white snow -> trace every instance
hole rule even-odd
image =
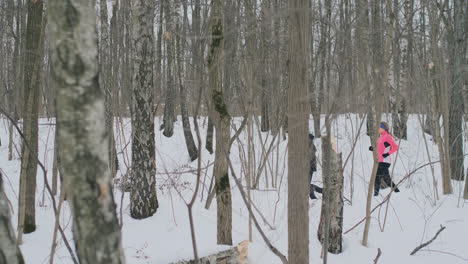
[[[386,203],[373,213],[368,247],[361,246],[363,223],[344,236],[344,253],[337,255],[329,254],[329,263],[373,263],[379,247],[382,252],[378,264],[394,263],[449,264],[468,263],[466,240],[468,236],[468,204],[462,197],[464,182],[453,181],[454,194],[442,195],[440,165],[435,163],[434,168],[440,199],[435,201],[432,184],[433,178],[429,165],[419,170],[402,184],[400,193],[393,194],[389,204],[385,226]],[[197,161],[190,163],[183,135],[181,117],[175,124],[175,132],[172,138],[165,138],[159,130],[160,120],[156,119],[157,175],[159,209],[153,217],[143,220],[133,220],[129,215],[129,194],[125,194],[123,201],[123,242],[127,263],[169,263],[184,259],[193,259],[193,254],[187,208],[181,196],[188,202],[193,194]],[[365,134],[365,123],[357,135],[361,120],[358,115],[351,114],[340,116],[331,128],[344,162],[351,151],[354,138],[358,136],[354,157],[350,157],[345,169],[345,197],[351,201],[351,177],[355,178],[352,202],[345,202],[344,217],[344,231],[348,230],[364,217],[368,185],[373,163],[372,153],[368,151],[369,139]],[[287,255],[287,167],[287,141],[280,138],[279,146],[276,141],[266,166],[268,185],[264,173],[260,181],[259,190],[252,191],[252,200],[267,220],[268,224],[256,213],[263,228],[270,240],[283,254]],[[202,171],[202,183],[194,208],[194,217],[199,255],[206,256],[229,247],[216,245],[216,199],[209,210],[204,209],[211,177],[214,154],[210,155],[204,148],[207,122],[203,117],[200,121],[203,142],[202,167],[209,169]],[[54,218],[50,197],[45,190],[42,171],[38,168],[36,197],[37,231],[24,236],[24,242],[21,249],[27,263],[48,263],[52,241]],[[397,140],[400,150],[390,169],[396,182],[403,178],[407,173],[428,162],[428,156],[417,116],[412,115],[408,124],[408,140]],[[8,161],[8,136],[7,121],[0,118],[0,167],[5,177],[5,189],[13,207],[12,222],[16,230],[20,164],[19,156],[15,151],[14,160]],[[248,212],[232,177],[230,181],[233,197],[233,244],[248,240]],[[48,178],[51,183],[54,138],[55,120],[40,119],[40,158],[48,168]],[[321,246],[317,238],[317,230],[320,216],[321,200],[309,201],[310,263],[321,263]],[[118,176],[124,174],[131,159],[131,146],[127,145],[131,135],[129,119],[122,119],[123,129],[117,121],[116,136],[120,165]],[[249,263],[281,263],[279,259],[269,250],[254,227],[253,242],[249,247]],[[247,153],[246,134],[242,133],[240,137],[241,145],[235,143],[230,153],[238,177],[245,177],[241,157]],[[267,151],[273,137],[267,133],[259,133],[255,130],[256,169],[260,166],[262,154],[261,136]],[[72,245],[72,221],[69,207],[65,201],[60,220]],[[54,263],[73,263],[59,235],[59,244]],[[414,248],[433,237],[442,224],[447,227],[434,242],[414,256],[408,255]],[[315,143],[318,149],[319,167],[313,181],[321,187],[321,152],[320,139],[316,139]],[[426,135],[431,161],[438,161],[438,151],[430,136]],[[389,192],[388,187],[377,197],[373,198],[372,206],[379,204]],[[121,192],[114,187],[114,198],[120,212]],[[271,187],[272,179],[277,177],[278,188]],[[235,123],[239,126],[241,120],[236,118]],[[14,140],[18,145],[19,139],[17,135]]]

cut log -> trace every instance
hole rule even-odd
[[[328,252],[337,254],[342,252],[342,239],[343,217],[343,182],[342,157],[341,153],[337,153],[336,144],[331,136],[331,146],[323,136],[322,139],[322,153],[329,152],[330,161],[325,160],[327,155],[323,155],[323,164],[328,165],[323,167],[323,176],[324,180],[323,195],[320,224],[318,230],[318,239],[323,244],[325,240],[325,230],[328,225]],[[329,210],[328,217],[329,225],[326,224],[326,210]],[[330,177],[327,181],[325,177]]]
[[[175,262],[171,264],[247,264],[248,250],[249,241],[247,240],[240,243],[235,247],[228,250],[222,251],[215,254],[200,258],[198,263],[194,260]]]

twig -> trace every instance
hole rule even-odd
[[[60,214],[65,195],[63,188],[60,194],[60,198],[58,208],[58,212],[56,215],[55,220],[55,224],[54,228],[52,245],[51,249],[50,258],[50,264],[53,264],[54,260],[54,256],[56,251],[57,241],[57,236],[58,226],[60,222]]]
[[[46,169],[42,162],[41,162],[37,156],[33,156],[40,167],[43,173],[44,181],[47,190],[49,194],[52,201],[53,209],[56,216],[58,214],[56,201],[50,186],[48,182]],[[21,130],[18,126],[15,120],[9,116],[7,112],[0,106],[0,113],[2,113],[6,118],[10,120],[11,123],[15,128],[23,140],[23,144],[28,148],[30,147],[28,141],[25,137]],[[67,248],[71,256],[72,260],[74,264],[80,264],[77,260],[62,228],[59,223],[58,225],[58,229]]]
[[[445,254],[453,256],[461,259],[465,261],[468,261],[468,258],[465,258],[461,256],[448,252],[441,251],[437,250],[423,249],[419,251],[422,251],[433,252]]]
[[[445,227],[441,225],[439,230],[432,239],[420,245],[413,250],[410,254],[411,255],[413,255],[423,248],[427,246],[433,242],[446,227]]]
[[[379,259],[382,254],[381,250],[382,249],[378,248],[378,252],[375,259],[374,260],[374,264],[377,264]]]

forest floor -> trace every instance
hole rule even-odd
[[[467,241],[468,237],[468,202],[462,199],[464,182],[452,181],[454,191],[453,195],[442,195],[440,168],[438,163],[432,168],[427,166],[417,171],[401,184],[401,192],[392,195],[389,203],[378,208],[372,215],[368,248],[361,245],[364,223],[343,236],[343,253],[337,255],[329,254],[329,264],[365,263],[373,263],[379,248],[382,253],[377,263],[448,264],[468,263]],[[118,188],[114,188],[114,198],[118,207],[117,214],[123,209],[123,246],[127,262],[131,264],[149,263],[162,264],[193,258],[193,254],[187,208],[184,201],[189,201],[194,191],[197,161],[190,162],[183,135],[182,123],[179,116],[173,137],[167,138],[157,131],[156,136],[157,158],[157,180],[159,208],[153,217],[143,220],[133,220],[129,214],[129,196],[126,192],[121,203],[122,194]],[[255,127],[254,134],[256,173],[261,164],[263,153],[267,151],[273,143],[265,168],[260,178],[258,190],[252,190],[252,200],[265,219],[256,211],[260,224],[270,240],[283,254],[287,255],[287,142],[282,136],[274,139],[269,133],[260,133]],[[360,131],[361,120],[357,114],[340,115],[332,128],[339,152],[342,152],[343,162],[349,158],[344,171],[345,182],[344,191],[345,201],[343,230],[347,231],[364,218],[368,185],[373,164],[372,153],[368,151],[370,140],[365,134],[365,122]],[[37,231],[24,236],[24,243],[21,248],[27,264],[49,263],[54,224],[54,217],[50,196],[45,192],[42,172],[38,170],[36,197]],[[429,162],[439,160],[437,147],[426,133],[424,140],[418,116],[412,115],[408,123],[408,140],[395,140],[401,146],[397,156],[393,155],[393,163],[390,170],[396,183],[416,168]],[[202,157],[202,183],[194,208],[194,217],[199,256],[206,256],[227,248],[216,244],[216,199],[208,210],[204,209],[212,174],[214,157],[203,148]],[[5,190],[13,208],[12,224],[16,229],[20,165],[19,155],[15,152],[13,161],[8,161],[8,135],[7,122],[0,118],[0,168],[5,176]],[[249,213],[231,176],[230,180],[233,198],[233,244],[249,239],[248,227]],[[40,119],[39,156],[48,169],[48,177],[51,182],[54,144],[54,120]],[[117,120],[116,137],[120,168],[117,177],[124,175],[131,161],[130,130],[130,119]],[[310,263],[321,263],[321,245],[317,239],[317,231],[320,215],[321,199],[309,201]],[[271,252],[253,226],[253,241],[249,247],[249,264],[281,263],[279,259]],[[247,133],[242,133],[231,149],[231,157],[237,176],[245,179],[244,171],[247,149]],[[72,239],[72,220],[68,204],[64,203],[60,220],[68,239]],[[64,264],[73,263],[59,235],[58,249],[53,263]],[[419,245],[431,239],[442,225],[446,228],[435,241],[411,257],[410,252]],[[313,179],[315,184],[322,186],[321,174],[321,150],[320,139],[316,139],[319,168]],[[372,207],[380,204],[389,192],[388,188],[381,191],[379,196],[372,198]],[[200,120],[204,147],[207,123],[205,119]],[[438,184],[438,199],[436,199],[433,184],[434,177]],[[349,155],[357,138],[354,155]],[[157,119],[155,127],[159,128],[161,122]],[[236,119],[237,128],[241,119]]]

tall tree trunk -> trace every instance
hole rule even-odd
[[[228,170],[227,155],[229,154],[230,128],[231,117],[230,117],[226,103],[225,93],[222,86],[221,77],[222,69],[221,64],[224,41],[223,22],[223,0],[213,0],[211,4],[211,12],[210,22],[211,40],[208,60],[210,96],[212,116],[214,125],[216,130],[216,137],[215,160],[213,172],[213,177],[215,177],[215,184],[217,204],[217,243],[220,244],[232,245],[232,205],[231,194]]]
[[[198,152],[194,140],[191,129],[187,107],[187,93],[183,78],[182,77],[184,67],[183,66],[182,57],[184,54],[185,46],[182,42],[180,34],[180,18],[176,26],[176,30],[177,34],[176,39],[177,61],[177,71],[179,81],[180,93],[180,105],[184,135],[185,140],[187,148],[191,161],[196,160],[198,156]],[[186,22],[188,19],[186,10],[186,3],[184,3],[184,14],[182,35],[182,39],[186,39]]]
[[[237,30],[235,27],[235,14],[234,10],[236,10],[235,4],[235,0],[224,0],[224,17],[223,26],[226,32],[231,32],[225,35],[224,48],[224,53],[226,58],[223,62],[224,71],[223,82],[223,86],[226,96],[228,100],[232,101],[233,97],[233,87],[232,83],[234,82],[236,61],[237,60],[237,56],[238,37],[236,32]]]
[[[407,140],[407,122],[408,118],[407,107],[407,98],[412,95],[411,91],[415,84],[414,79],[415,70],[414,69],[414,28],[413,24],[414,16],[414,0],[407,0],[405,3],[405,8],[404,12],[406,33],[405,35],[406,45],[404,49],[402,69],[403,75],[402,86],[398,85],[396,106],[392,116],[394,130],[393,131],[395,136]],[[399,25],[395,21],[396,26],[394,30],[399,32]],[[398,13],[398,6],[394,7],[394,12]],[[394,19],[399,19],[396,14]],[[400,51],[398,51],[398,56],[400,55]],[[398,5],[398,3],[394,3],[394,5]],[[399,45],[397,49],[401,49]],[[401,75],[398,72],[398,77]],[[400,78],[397,79],[400,81]]]
[[[463,11],[468,2],[464,0],[454,0],[454,26],[452,31],[449,27],[448,38],[448,42],[450,61],[451,80],[449,118],[449,139],[451,158],[450,162],[451,172],[451,178],[454,180],[460,181],[464,180],[464,167],[463,163],[464,159],[463,152],[463,133],[462,135],[463,103],[462,91],[463,85],[463,68],[462,70],[463,61],[466,55],[464,51],[467,44],[464,35],[464,22]]]
[[[373,103],[369,108],[368,121],[371,116],[374,122],[372,127],[368,128],[368,133],[370,133],[371,143],[375,150],[378,133],[378,125],[381,119],[384,106],[384,95],[382,85],[386,85],[384,69],[385,58],[383,58],[384,54],[384,50],[382,40],[383,40],[381,11],[381,3],[377,1],[371,1],[371,11],[372,23],[371,32],[372,36],[370,46],[371,60],[371,64],[373,68],[371,72],[371,84],[368,88],[368,95]],[[372,197],[375,180],[376,179],[377,163],[378,159],[376,150],[373,152],[374,164],[368,187],[366,206],[366,218],[363,235],[362,243],[363,247],[368,245],[368,241],[371,217],[370,218],[371,211]],[[373,111],[372,106],[375,106],[375,117]]]
[[[133,25],[131,5],[131,0],[122,0],[123,22],[124,29],[123,42],[124,49],[123,53],[122,78],[122,87],[121,91],[122,97],[121,105],[122,109],[125,114],[127,113],[127,109],[131,109],[131,102],[133,87],[133,78],[133,52],[134,49],[132,41],[133,41],[132,35],[134,30]]]
[[[156,95],[160,95],[164,94],[162,90],[162,82],[163,76],[162,69],[163,57],[162,52],[163,30],[163,21],[164,9],[163,7],[164,3],[163,1],[159,1],[159,19],[158,28],[157,39],[156,48],[155,75],[155,85],[154,83],[155,89],[155,97],[156,99]],[[155,113],[156,115],[156,111],[154,111]]]
[[[105,128],[104,96],[98,82],[98,51],[95,10],[94,1],[73,2],[57,0],[50,0],[48,10],[50,17],[52,33],[52,61],[54,82],[57,86],[57,126],[59,138],[59,151],[62,156],[63,175],[65,188],[71,199],[70,203],[73,216],[73,231],[76,250],[80,263],[84,264],[99,263],[124,263],[124,257],[121,242],[121,234],[116,214],[111,184],[111,174],[108,166],[109,162],[108,149],[108,134]]]
[[[309,110],[307,96],[307,50],[310,45],[309,26],[309,14],[303,10],[308,10],[309,6],[309,0],[290,0],[288,10],[289,18],[289,60],[288,115],[289,130],[288,153],[288,255],[290,264],[298,264],[309,263],[309,221],[308,204],[309,184],[307,184],[309,164],[307,159],[303,158],[308,155],[308,144],[304,144],[308,139],[308,116]]]
[[[28,144],[22,144],[22,156],[20,182],[20,189],[19,220],[18,229],[25,233],[29,233],[34,232],[36,228],[35,217],[35,203],[36,181],[37,168],[38,148],[38,117],[40,94],[40,82],[42,58],[41,43],[43,39],[42,35],[43,0],[31,1],[28,5],[28,13],[26,43],[24,78],[23,109],[23,131],[25,138]],[[19,235],[19,241],[21,241],[21,235]],[[24,217],[22,220],[23,212],[24,209]]]
[[[116,163],[116,153],[114,136],[113,123],[112,90],[111,73],[112,65],[110,62],[111,58],[110,53],[110,45],[109,28],[107,6],[107,0],[100,0],[101,34],[99,44],[99,61],[100,73],[99,80],[101,89],[103,89],[105,96],[105,111],[106,117],[105,122],[106,130],[109,135],[109,161],[110,161],[109,165],[112,177],[115,177],[117,168]]]
[[[261,78],[262,76],[261,85],[261,131],[266,132],[270,130],[271,94],[271,85],[270,66],[271,64],[269,60],[269,45],[268,45],[270,29],[268,27],[271,23],[271,15],[268,15],[269,11],[269,1],[262,1],[261,6],[261,29],[260,33],[261,53],[261,65],[264,65],[261,68]]]
[[[173,16],[172,12],[171,2],[173,1],[168,0],[164,0],[164,4],[166,23],[166,34],[165,38],[167,47],[167,84],[165,97],[164,116],[164,128],[163,135],[167,137],[172,137],[174,132],[175,110],[175,79],[173,75],[174,67],[174,57],[173,59],[174,51],[175,35],[179,33],[174,31],[173,21],[172,16]]]
[[[440,24],[441,16],[437,15],[436,4],[429,4],[429,12],[430,34],[429,32],[430,40],[430,48],[432,56],[432,62],[428,65],[429,71],[430,84],[431,88],[430,93],[432,101],[431,117],[433,124],[441,162],[441,169],[443,194],[450,194],[453,192],[452,187],[450,169],[450,153],[446,143],[447,135],[446,131],[449,128],[444,126],[444,131],[443,136],[440,121],[441,116],[445,125],[447,118],[446,111],[443,110],[447,108],[447,102],[446,97],[443,96],[441,84],[443,66],[443,61],[439,47],[438,42],[440,35]]]
[[[131,106],[132,126],[132,165],[130,211],[132,218],[141,219],[152,216],[156,211],[158,207],[158,201],[156,191],[156,178],[155,141],[154,120],[152,111],[153,103],[153,19],[154,4],[152,1],[139,0],[132,3],[133,29],[133,45],[135,52],[133,62],[133,86]]]

